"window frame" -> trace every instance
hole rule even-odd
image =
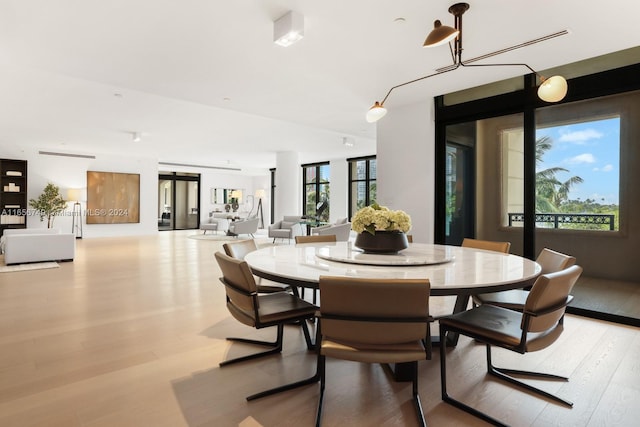
[[[348,165],[348,217],[351,218],[355,213],[353,210],[353,183],[365,182],[365,206],[368,206],[372,203],[371,198],[371,183],[377,183],[377,160],[376,155],[370,155],[361,157],[349,158],[347,159]],[[365,161],[365,179],[353,179],[354,173],[353,175],[355,165],[361,161]],[[376,178],[371,178],[371,160],[376,161]]]
[[[302,208],[303,216],[309,216],[307,209],[307,187],[313,185],[316,196],[316,202],[312,209],[314,218],[317,218],[317,210],[318,196],[321,192],[321,186],[325,186],[330,189],[330,161],[323,161],[325,162],[320,162],[305,164],[301,165],[303,182],[302,189]],[[329,176],[326,182],[321,182],[320,178],[321,174],[321,169],[324,165],[329,167]],[[315,168],[316,181],[311,183],[307,182],[307,170]],[[323,216],[329,217],[330,213],[330,196],[326,200],[328,204],[327,208],[323,212]]]

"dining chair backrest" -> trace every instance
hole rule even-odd
[[[255,314],[258,308],[257,287],[254,278],[248,265],[245,261],[236,259],[220,252],[216,252],[215,256],[223,276],[219,279],[225,286],[227,298],[227,306],[229,310],[236,319],[251,326],[254,326],[255,320]]]
[[[505,253],[509,253],[510,246],[510,242],[491,241],[475,239],[468,238],[464,238],[461,246],[464,247],[479,249],[490,250],[497,252]]]
[[[326,235],[306,235],[304,236],[300,235],[295,237],[295,244],[306,243],[330,242],[336,242],[337,240],[336,235],[332,234],[328,234]]]
[[[566,306],[571,298],[570,293],[583,270],[580,266],[574,265],[560,271],[553,273],[544,274],[538,277],[530,291],[526,301],[524,309],[523,322],[521,326],[526,332],[531,333],[551,332],[554,327],[562,327],[561,320],[565,314]],[[544,335],[541,337],[544,342]]]
[[[544,247],[536,259],[536,261],[541,267],[541,273],[545,274],[559,271],[569,267],[576,263],[576,258]]]
[[[367,279],[321,276],[319,282],[321,305],[320,311],[322,336],[332,340],[357,344],[373,345],[378,344],[398,344],[422,340],[428,335],[429,303],[430,283],[428,279]]]
[[[244,260],[244,257],[249,253],[257,250],[257,246],[252,238],[247,240],[243,240],[241,241],[224,243],[223,248],[225,251],[226,255],[230,256],[237,259]]]

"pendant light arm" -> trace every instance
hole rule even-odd
[[[542,83],[547,79],[528,65],[529,64],[523,63],[503,63],[481,64],[470,64],[463,62],[459,63],[464,67],[479,67],[502,66],[522,66],[528,69],[539,78]]]
[[[458,68],[461,64],[456,64],[452,68],[441,71],[436,72],[422,77],[417,78],[413,80],[396,85],[389,89],[385,96],[379,104],[383,105],[387,98],[388,98],[392,91],[400,87],[414,83],[422,80],[442,74],[452,71]]]

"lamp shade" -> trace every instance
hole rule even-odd
[[[81,194],[81,190],[79,189],[68,189],[67,194],[68,201],[76,202],[80,200]]]
[[[563,99],[566,95],[568,87],[566,80],[563,76],[556,75],[544,80],[540,85],[538,89],[538,94],[539,98],[547,102],[557,102]]]
[[[259,198],[264,198],[266,195],[266,193],[264,189],[257,189],[255,193],[255,197]]]
[[[445,44],[454,39],[458,36],[459,30],[449,26],[442,25],[440,21],[436,20],[434,23],[434,28],[428,35],[424,42],[423,47],[432,47],[441,45]]]
[[[366,115],[366,118],[367,122],[372,123],[377,121],[386,115],[387,111],[383,106],[383,105],[376,101],[374,105],[370,108]]]

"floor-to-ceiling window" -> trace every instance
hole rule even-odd
[[[640,272],[629,263],[627,254],[636,252],[640,241],[640,217],[632,215],[640,206],[640,199],[630,184],[640,178],[640,172],[635,165],[640,159],[640,125],[636,119],[640,113],[640,83],[636,77],[640,71],[640,63],[591,75],[579,75],[569,80],[569,93],[562,102],[555,104],[544,103],[535,96],[535,76],[525,76],[522,89],[482,99],[475,99],[448,106],[442,97],[436,101],[436,243],[456,243],[460,232],[471,237],[512,242],[512,252],[534,258],[545,247],[574,255],[584,268],[583,279],[597,278],[600,286],[609,287],[603,280],[631,283],[640,283]],[[623,299],[605,308],[601,303],[611,297],[595,297],[594,310],[616,310],[629,303]],[[468,133],[470,144],[455,134],[456,126],[474,123],[475,130]],[[456,227],[458,217],[472,216],[472,226]],[[475,172],[466,172],[465,160],[469,157]],[[464,198],[467,193],[475,193],[471,199]]]
[[[349,170],[349,180],[348,184],[349,192],[348,196],[349,200],[349,219],[359,209],[363,207],[368,206],[376,202],[377,188],[377,164],[375,156],[366,156],[368,157],[353,158],[347,159]]]
[[[330,166],[329,162],[318,163],[302,165],[303,171],[303,189],[304,193],[303,202],[303,209],[304,215],[311,218],[315,218],[322,222],[328,222],[330,209]]]

